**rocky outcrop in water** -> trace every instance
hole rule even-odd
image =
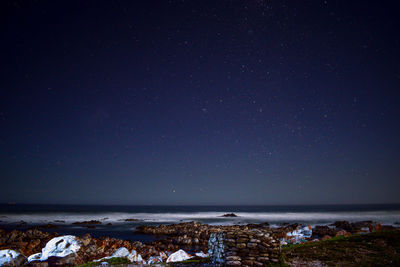
[[[222,217],[239,217],[235,214],[233,213],[228,213],[221,216]]]

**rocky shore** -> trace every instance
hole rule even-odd
[[[88,234],[81,236],[60,236],[56,233],[48,233],[34,228],[26,231],[10,231],[0,230],[0,266],[77,266],[91,262],[92,267],[115,258],[124,259],[128,264],[136,265],[172,263],[190,259],[193,265],[197,262],[212,265],[221,264],[231,266],[259,266],[282,263],[283,256],[282,252],[288,245],[316,243],[320,241],[368,233],[382,232],[384,230],[397,230],[392,226],[384,226],[370,221],[353,223],[339,220],[332,225],[317,226],[313,228],[308,225],[289,224],[276,228],[270,228],[267,223],[242,225],[220,226],[203,224],[196,222],[154,226],[142,225],[136,229],[136,233],[155,235],[160,239],[149,243],[133,242],[108,237],[94,238]],[[82,224],[95,224],[96,222],[89,221]]]

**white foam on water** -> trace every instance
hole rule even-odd
[[[146,223],[175,223],[189,221],[198,221],[210,224],[224,225],[246,223],[255,223],[268,222],[272,224],[278,224],[284,222],[298,222],[314,224],[319,223],[319,224],[330,223],[340,220],[346,220],[351,222],[356,221],[370,220],[380,222],[384,224],[393,224],[400,221],[400,211],[377,211],[337,212],[234,212],[239,217],[221,217],[224,214],[232,212],[228,210],[223,212],[193,212],[171,213],[126,213],[118,212],[96,213],[60,213],[14,214],[3,214],[2,223],[16,223],[22,221],[29,223],[36,224],[55,223],[55,221],[65,221],[65,224],[69,224],[82,221],[97,220],[107,223],[119,224],[133,223],[124,221],[127,219],[138,219],[137,224]]]

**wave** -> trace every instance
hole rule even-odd
[[[271,224],[278,224],[286,222],[293,222],[314,224],[326,224],[341,220],[346,220],[351,222],[368,220],[380,222],[384,224],[393,224],[400,221],[400,211],[380,211],[336,212],[234,212],[239,217],[221,217],[226,213],[232,213],[228,210],[224,212],[192,212],[170,213],[145,213],[121,212],[85,213],[63,212],[41,213],[21,213],[17,214],[13,213],[4,213],[0,215],[0,219],[1,223],[14,223],[22,221],[33,224],[50,223],[70,224],[77,221],[98,220],[106,223],[110,222],[114,224],[119,223],[123,224],[128,219],[137,219],[137,224],[150,223],[175,223],[185,221],[197,221],[205,223],[226,225],[227,224],[256,223],[267,222]]]

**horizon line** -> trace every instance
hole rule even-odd
[[[336,203],[314,204],[85,204],[63,203],[26,203],[20,202],[22,203],[14,202],[0,202],[0,205],[7,205],[11,206],[18,205],[54,205],[65,206],[69,205],[82,206],[167,206],[187,207],[190,206],[247,206],[327,206],[344,205],[342,206],[351,205],[400,205],[400,202],[394,203],[396,202],[388,203]]]

